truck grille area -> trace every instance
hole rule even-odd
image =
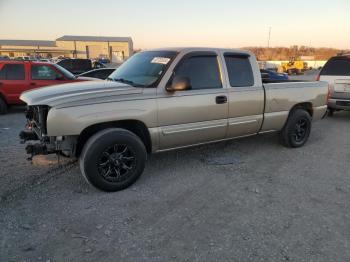
[[[46,126],[47,121],[47,117],[49,109],[49,107],[47,106],[28,106],[26,111],[25,113],[28,123],[28,124],[37,135],[41,138],[47,134],[47,124]]]

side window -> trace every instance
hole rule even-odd
[[[229,78],[230,86],[235,87],[240,87],[253,86],[254,84],[254,78],[251,63],[250,65],[249,57],[244,55],[224,55],[227,68]]]
[[[194,57],[185,58],[178,66],[175,71],[175,76],[188,77],[192,87],[192,90],[203,89],[211,89],[222,88],[222,86],[217,56],[192,56]]]
[[[327,62],[320,74],[322,75],[326,75],[345,76],[350,76],[350,59],[342,58],[333,58]]]
[[[52,68],[52,67],[44,65],[32,65],[31,70],[31,78],[34,80],[56,80],[61,78],[64,77]]]
[[[25,74],[24,65],[22,64],[5,64],[2,68],[0,72],[0,79],[3,80],[24,80],[25,78]]]

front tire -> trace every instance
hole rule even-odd
[[[311,126],[312,120],[310,114],[305,110],[301,109],[297,109],[292,111],[281,133],[281,140],[282,144],[286,146],[286,147],[295,148],[303,146],[307,141],[309,137],[311,130]]]
[[[140,138],[136,135],[128,130],[116,128],[109,128],[101,131],[92,136],[85,144],[79,159],[81,172],[90,184],[99,189],[105,191],[120,191],[132,185],[140,176],[144,169],[147,156],[146,148]]]
[[[0,115],[2,114],[6,114],[8,109],[8,106],[4,99],[0,97]]]

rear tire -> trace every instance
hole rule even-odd
[[[302,109],[297,109],[292,111],[281,133],[281,141],[284,146],[291,148],[295,148],[303,146],[307,141],[309,137],[311,130],[311,126],[312,120],[310,114],[306,110]]]
[[[6,114],[8,109],[8,106],[4,99],[0,97],[0,114]]]
[[[101,131],[92,136],[85,144],[79,159],[81,172],[90,184],[99,189],[105,191],[120,191],[132,185],[140,176],[144,169],[147,156],[146,148],[140,138],[133,133],[127,130],[118,128],[109,128]]]

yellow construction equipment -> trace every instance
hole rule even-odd
[[[289,61],[290,62],[282,62],[281,65],[283,72],[290,74],[288,75],[295,74],[301,74],[306,70],[308,69],[308,65],[307,62],[302,61],[300,58],[291,57]]]

